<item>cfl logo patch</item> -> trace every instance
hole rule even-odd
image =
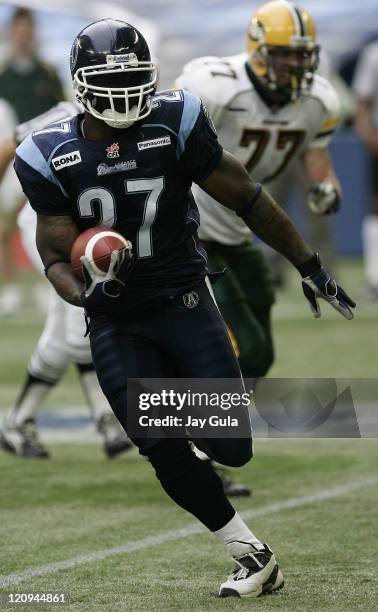
[[[183,295],[183,302],[186,307],[190,309],[196,308],[199,302],[199,296],[196,292],[192,291],[194,292],[187,293]]]
[[[52,163],[55,170],[58,171],[70,166],[78,164],[82,162],[80,151],[74,151],[74,152],[63,155],[57,157],[52,159]]]

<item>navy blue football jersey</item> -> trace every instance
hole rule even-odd
[[[95,226],[106,226],[114,228],[132,242],[136,266],[128,280],[127,300],[130,305],[144,302],[158,295],[176,294],[200,282],[206,273],[206,256],[198,241],[199,213],[191,192],[192,182],[201,183],[210,175],[220,161],[222,150],[213,127],[200,99],[188,91],[163,91],[155,95],[152,113],[142,122],[138,122],[126,129],[115,132],[115,141],[97,142],[86,140],[83,131],[83,113],[36,131],[24,140],[17,150],[15,169],[25,193],[34,209],[39,213],[49,215],[70,215],[75,221],[80,231]]]

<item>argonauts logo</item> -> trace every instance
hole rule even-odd
[[[196,308],[199,302],[199,296],[196,292],[192,291],[192,292],[184,294],[183,297],[183,302],[186,307],[190,309]]]

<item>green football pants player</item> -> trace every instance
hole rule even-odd
[[[213,287],[216,300],[223,317],[228,327],[244,378],[256,378],[265,376],[274,362],[274,351],[271,326],[271,309],[275,300],[272,281],[269,270],[264,257],[260,250],[252,244],[252,240],[248,240],[242,244],[229,246],[214,242],[208,242],[204,243],[208,255],[210,273],[227,268],[227,272]]]

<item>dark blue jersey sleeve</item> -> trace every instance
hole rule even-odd
[[[211,174],[218,164],[222,155],[222,148],[218,141],[217,135],[213,124],[201,100],[186,90],[184,93],[184,106],[178,138],[178,157],[180,170],[188,181],[197,183],[201,183]]]
[[[70,214],[70,199],[53,173],[48,163],[37,146],[34,142],[31,136],[28,136],[17,149],[14,166],[15,171],[21,184],[22,188],[32,207],[36,212],[48,215],[66,215]]]

